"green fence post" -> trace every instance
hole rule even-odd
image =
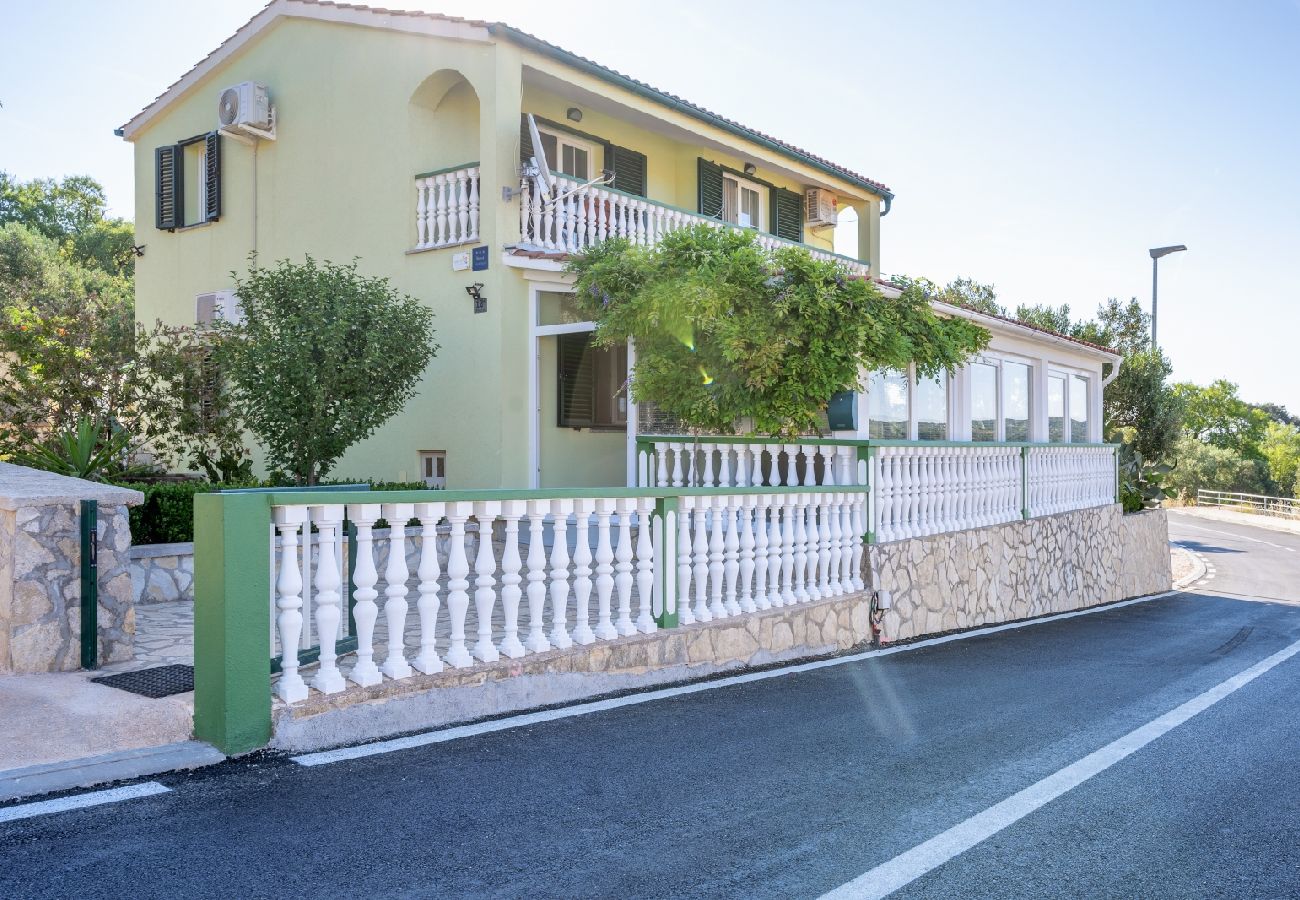
[[[271,573],[270,507],[265,494],[196,494],[194,505],[194,577],[195,599],[194,651],[195,666],[194,735],[228,754],[246,752],[267,745],[271,734],[271,697],[269,664]]]
[[[657,560],[658,564],[653,594],[660,599],[660,608],[655,620],[660,628],[675,628],[679,625],[678,602],[677,567],[678,550],[677,545],[679,505],[678,496],[657,498],[653,517],[658,549]]]
[[[80,605],[81,609],[80,624],[80,660],[82,669],[98,669],[98,622],[97,499],[83,499],[80,503]]]
[[[1021,446],[1021,485],[1022,507],[1022,518],[1026,520],[1030,518],[1030,514],[1028,500],[1028,454],[1029,448],[1026,446]]]

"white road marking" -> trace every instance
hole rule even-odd
[[[900,653],[1010,630],[1112,610],[1177,595],[1181,591],[1170,591],[1102,606],[1062,613],[1026,621],[1002,624],[902,645],[698,683],[662,689],[454,727],[373,743],[299,755],[290,758],[302,766],[317,766],[424,746],[556,720],[581,716],[655,701],[857,662],[867,659]]]
[[[864,900],[884,897],[939,867],[1127,757],[1215,704],[1263,674],[1300,652],[1299,640],[1192,699],[1079,760],[824,895],[822,900]]]
[[[1260,543],[1277,549],[1281,549],[1290,552],[1295,552],[1294,548],[1264,540],[1234,533],[1209,528],[1180,521],[1178,523],[1179,527],[1186,527],[1206,531],[1211,533],[1234,538],[1250,542]]]
[[[0,809],[0,823],[24,819],[49,814],[84,808],[170,792],[170,789],[156,782],[151,781],[143,783],[10,807]]]

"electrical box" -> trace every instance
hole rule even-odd
[[[827,413],[829,428],[833,431],[858,431],[857,400],[857,393],[853,391],[836,392],[831,398],[827,408]]]

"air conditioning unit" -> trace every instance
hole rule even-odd
[[[223,129],[269,131],[274,127],[268,91],[265,85],[250,81],[246,81],[222,90],[219,98],[218,111],[219,126]]]
[[[830,191],[823,188],[808,188],[805,192],[805,224],[810,227],[827,226],[834,226],[837,222],[837,197]]]
[[[242,324],[244,316],[236,294],[232,289],[203,293],[196,295],[196,324],[201,327],[211,328],[218,319],[231,324]]]

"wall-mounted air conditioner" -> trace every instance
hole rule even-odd
[[[837,197],[830,191],[823,188],[808,188],[805,192],[805,224],[810,227],[833,226],[837,223]]]
[[[274,116],[266,86],[252,81],[246,81],[223,89],[219,95],[218,110],[219,127],[224,131],[234,131],[257,137],[273,137],[274,127]]]
[[[243,313],[237,297],[233,289],[201,293],[196,296],[196,325],[210,329],[218,319],[231,324],[241,324],[244,319]]]

